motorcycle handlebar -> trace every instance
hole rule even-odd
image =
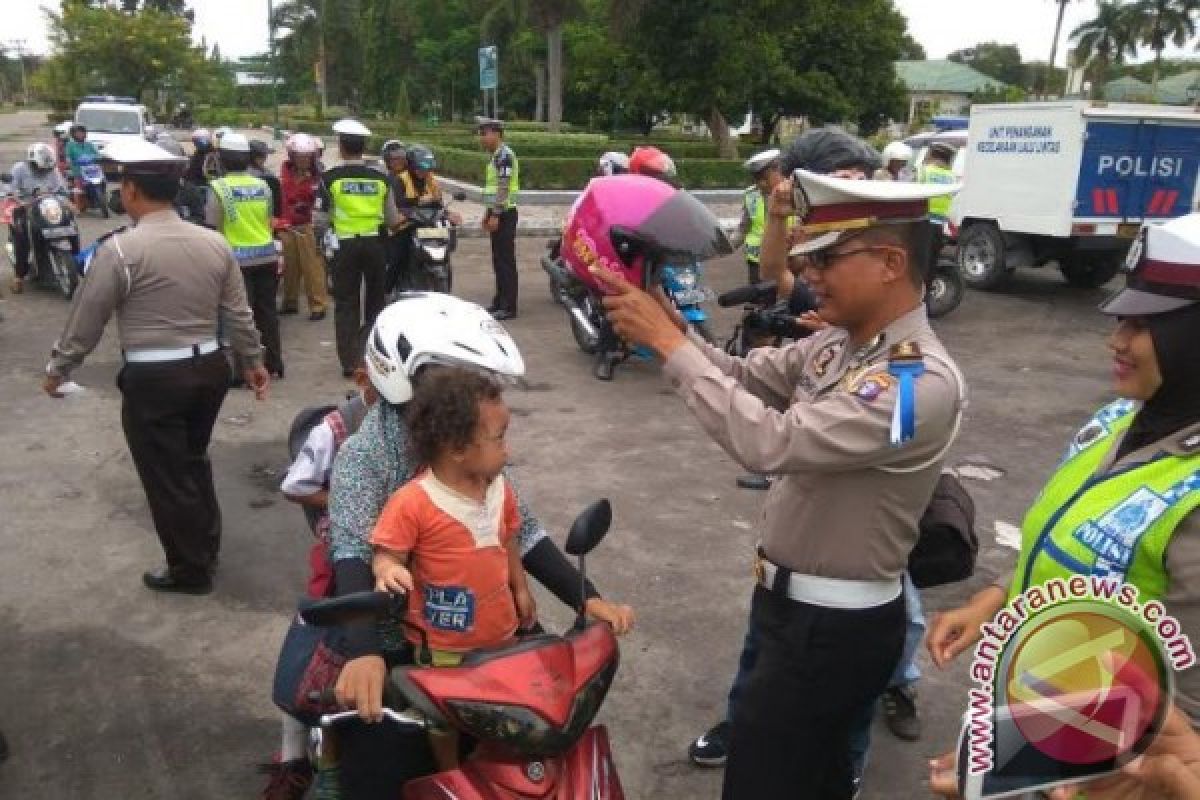
[[[401,712],[385,707],[381,710],[383,717],[401,726],[423,730],[429,727],[428,722],[420,712],[410,709]],[[340,722],[360,718],[359,712],[353,710],[322,715],[319,722],[322,727],[329,727]]]

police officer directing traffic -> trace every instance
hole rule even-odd
[[[663,370],[705,431],[746,469],[779,476],[767,495],[757,556],[750,626],[759,651],[734,710],[723,797],[727,800],[836,800],[853,795],[849,737],[852,724],[884,690],[901,653],[906,624],[901,578],[918,534],[918,521],[929,501],[962,415],[965,387],[956,367],[929,326],[922,300],[921,254],[928,234],[928,198],[954,188],[833,178],[797,170],[792,209],[808,237],[795,254],[807,257],[806,276],[830,328],[783,348],[759,348],[740,360],[709,346],[651,296],[597,267],[598,276],[613,294],[604,301],[616,331],[630,342],[653,348],[666,362]]]
[[[485,175],[483,198],[487,207],[482,225],[490,235],[493,267],[496,281],[496,293],[488,309],[497,320],[507,320],[517,317],[518,277],[515,248],[518,221],[517,200],[520,189],[519,165],[514,152],[503,140],[504,123],[498,119],[478,118],[478,130],[482,146],[489,154]]]
[[[754,185],[744,190],[742,216],[736,238],[744,248],[747,265],[748,283],[755,284],[760,281],[760,267],[761,247],[766,224],[766,210],[768,198],[783,178],[780,166],[781,152],[776,148],[754,155],[743,164],[743,168],[753,177]]]
[[[221,518],[207,452],[210,437],[230,381],[229,366],[217,343],[217,313],[225,315],[234,349],[247,366],[243,375],[261,401],[266,396],[270,378],[262,364],[259,338],[247,304],[239,263],[220,234],[182,221],[172,207],[186,161],[142,140],[111,144],[105,154],[120,176],[121,201],[135,224],[102,237],[73,301],[63,333],[53,348],[43,387],[51,397],[62,397],[61,386],[99,342],[109,318],[116,313],[124,364],[116,379],[123,396],[122,425],[166,558],[166,568],[145,573],[143,583],[153,590],[200,594],[210,592],[221,539]]]
[[[317,193],[314,222],[320,240],[330,228],[338,241],[332,264],[337,349],[343,377],[351,377],[358,362],[357,345],[361,329],[370,327],[386,303],[387,248],[382,234],[397,227],[401,221],[388,177],[365,162],[364,153],[371,131],[357,120],[343,119],[334,124],[333,131],[337,134],[341,163],[323,174]]]

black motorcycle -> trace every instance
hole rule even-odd
[[[28,237],[30,257],[30,278],[36,285],[58,291],[69,301],[79,283],[79,273],[75,257],[80,250],[79,233],[73,210],[65,195],[36,193],[30,197],[19,197],[10,188],[0,199],[0,215],[8,223],[9,237],[5,243],[5,252],[11,264],[16,265],[15,236]],[[18,207],[25,207],[24,224],[18,227],[12,225],[13,212]],[[0,175],[0,183],[11,183],[11,175]]]

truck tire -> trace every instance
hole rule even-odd
[[[991,289],[999,287],[1008,278],[1008,269],[1005,262],[1006,248],[1003,235],[993,223],[973,223],[966,226],[959,235],[956,258],[960,272],[967,285],[976,289]]]
[[[1124,261],[1122,253],[1109,253],[1072,253],[1064,257],[1060,265],[1060,270],[1069,285],[1076,288],[1093,289],[1105,285],[1117,275]]]

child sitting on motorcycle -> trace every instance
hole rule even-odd
[[[377,590],[409,594],[405,631],[418,653],[418,662],[438,667],[457,666],[472,649],[497,646],[512,638],[520,627],[530,628],[536,621],[536,608],[526,580],[517,541],[520,520],[516,495],[501,473],[509,456],[505,439],[510,417],[497,381],[470,370],[447,367],[418,385],[408,413],[414,453],[426,467],[425,472],[391,495],[371,535]],[[455,732],[431,733],[431,745],[440,771],[457,767],[458,743]]]
[[[71,126],[69,138],[65,146],[65,155],[68,166],[69,176],[84,198],[82,183],[81,160],[88,159],[94,161],[99,159],[99,153],[94,143],[87,140],[87,129],[83,124],[77,123]]]

